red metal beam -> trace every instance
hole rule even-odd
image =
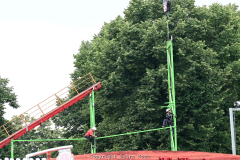
[[[93,87],[95,91],[101,88],[101,84],[102,83],[98,82],[84,91],[72,98],[66,102],[59,106],[55,109],[49,112],[33,122],[26,127],[23,128],[16,132],[0,142],[0,148],[1,148],[10,143],[12,138],[14,140],[18,138],[24,134],[28,131],[32,130],[33,129],[39,125],[44,122],[61,112],[79,101],[92,93]]]

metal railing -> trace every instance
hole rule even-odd
[[[59,91],[36,105],[18,116],[16,116],[11,120],[6,123],[0,127],[0,138],[1,140],[5,138],[10,136],[13,133],[21,129],[40,117],[56,108],[57,106],[62,104],[71,98],[75,95],[79,94],[86,89],[92,85],[96,83],[91,74],[89,72],[88,74],[80,78],[74,82]]]

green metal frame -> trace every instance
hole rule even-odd
[[[14,158],[14,151],[13,148],[14,150],[13,145],[14,140],[12,138],[11,143],[11,158]]]
[[[86,140],[85,138],[81,138],[79,139],[44,139],[28,140],[12,140],[11,143],[11,158],[14,158],[13,153],[14,155],[13,150],[13,146],[14,148],[13,142],[22,142],[27,141],[31,142],[38,141],[69,141],[82,140]],[[168,129],[172,130],[171,127],[170,125],[170,127],[160,128],[153,129],[140,131],[132,132],[125,133],[114,135],[106,136],[102,137],[98,137],[95,139],[101,139],[113,137],[122,136],[134,134],[146,132],[155,131],[159,130]]]
[[[175,126],[170,126],[171,144],[171,150],[173,151],[177,151],[177,138],[176,115],[175,95],[174,75],[174,71],[173,54],[173,48],[172,41],[170,40],[168,41],[167,42],[167,59],[168,77],[168,86],[169,98],[169,102],[164,103],[169,105],[167,106],[162,106],[162,108],[167,108],[171,109],[171,110],[174,115],[174,125]],[[172,127],[174,128],[174,136],[172,132],[172,131]]]
[[[171,150],[173,151],[177,151],[177,139],[176,114],[175,95],[174,75],[174,71],[173,54],[173,47],[172,42],[173,41],[169,40],[167,42],[167,58],[168,78],[168,84],[169,98],[169,102],[164,103],[169,105],[167,106],[163,106],[160,108],[167,108],[171,109],[173,114],[174,114],[174,126],[167,127],[163,128],[153,129],[135,132],[126,133],[122,134],[107,136],[103,137],[95,138],[95,144],[94,144],[96,147],[96,139],[107,138],[111,137],[118,136],[133,134],[142,132],[146,132],[155,130],[166,129],[170,128],[171,144]],[[94,97],[94,90],[92,90],[92,94],[90,94],[90,127],[91,129],[94,125],[95,127],[95,116]],[[79,139],[62,139],[34,140],[11,140],[11,158],[14,158],[13,153],[13,142],[16,141],[49,141],[68,140],[86,140],[83,138]],[[96,153],[96,148],[92,148],[92,143],[91,145],[91,153]],[[168,32],[167,35],[169,38],[168,20],[167,22],[167,28]],[[172,127],[174,128],[174,134],[173,136]],[[95,137],[95,132],[94,135]]]
[[[167,106],[162,106],[162,108],[167,108],[172,109],[174,115],[177,115],[176,114],[175,95],[174,76],[173,56],[173,50],[172,41],[168,41],[167,44],[167,58],[168,76],[168,80],[169,98],[169,102],[164,103],[169,105]],[[164,129],[170,129],[171,141],[171,150],[173,151],[177,151],[177,138],[176,121],[176,117],[174,116],[174,126],[167,127],[163,128],[152,129],[148,130],[133,132],[120,134],[116,135],[112,135],[103,137],[99,137],[95,139],[95,147],[96,145],[96,139],[99,139],[113,137],[127,135],[139,133],[153,131]],[[95,115],[94,96],[94,90],[93,90],[91,95],[90,96],[90,127],[91,129],[94,125],[95,127]],[[55,139],[35,140],[11,140],[11,158],[14,158],[14,147],[13,142],[16,141],[58,141],[65,140],[63,141],[70,140],[85,140],[85,138],[80,138],[82,139]],[[91,153],[96,153],[96,148],[92,149],[92,145],[91,147]],[[174,137],[172,131],[172,127],[174,128]]]
[[[92,91],[92,94],[90,94],[90,127],[91,129],[94,125],[95,127],[95,114],[94,99],[94,88]],[[92,143],[91,145],[91,153],[96,153],[96,148],[92,148]],[[96,147],[96,140],[95,138],[94,144]],[[95,133],[94,131],[94,135],[95,137]]]

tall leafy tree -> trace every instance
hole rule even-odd
[[[232,106],[233,102],[240,98],[239,92],[240,64],[240,54],[239,13],[236,5],[228,5],[224,6],[216,3],[208,7],[196,7],[193,0],[176,0],[172,2],[172,7],[168,21],[170,34],[174,36],[173,47],[175,72],[176,103],[178,116],[177,120],[178,148],[182,150],[190,150],[229,153],[231,152],[228,108]],[[71,76],[73,81],[90,72],[96,80],[102,82],[102,87],[96,96],[96,121],[99,133],[103,136],[161,127],[166,112],[160,107],[169,99],[168,95],[166,59],[167,21],[162,8],[162,0],[132,0],[124,12],[125,17],[117,17],[109,23],[104,24],[99,34],[95,35],[92,41],[83,41],[78,54],[74,56],[76,69]],[[157,131],[98,140],[99,151],[131,150],[140,149],[160,149],[164,150],[170,148],[169,130]],[[85,132],[89,129],[89,106],[87,98],[58,115],[54,121],[57,125],[67,128],[66,137],[83,137]],[[76,150],[77,154],[89,152],[90,144],[84,141],[77,144],[82,149]]]
[[[1,75],[0,78],[0,126],[4,125],[7,121],[4,117],[4,115],[6,112],[6,104],[7,104],[11,107],[15,108],[19,108],[20,106],[17,101],[17,96],[13,91],[13,87],[8,87],[9,79],[5,78],[1,78]],[[10,153],[9,144],[8,147],[5,147],[0,150],[0,157],[2,158],[6,157],[10,157]],[[0,130],[1,139],[4,139],[7,135],[3,127],[1,127]]]

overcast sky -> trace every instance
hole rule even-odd
[[[73,55],[78,53],[81,41],[91,40],[94,34],[98,34],[105,21],[109,22],[119,15],[124,16],[123,11],[128,5],[130,0],[63,0],[0,0],[0,74],[1,78],[8,78],[10,81],[8,86],[13,86],[16,95],[21,108],[16,110],[6,105],[7,108],[5,118],[11,119],[14,114],[18,115],[42,101],[66,86],[70,83],[70,73],[74,72]],[[217,2],[222,4],[235,3],[240,6],[240,0],[196,0],[195,4],[199,6],[211,4]]]

